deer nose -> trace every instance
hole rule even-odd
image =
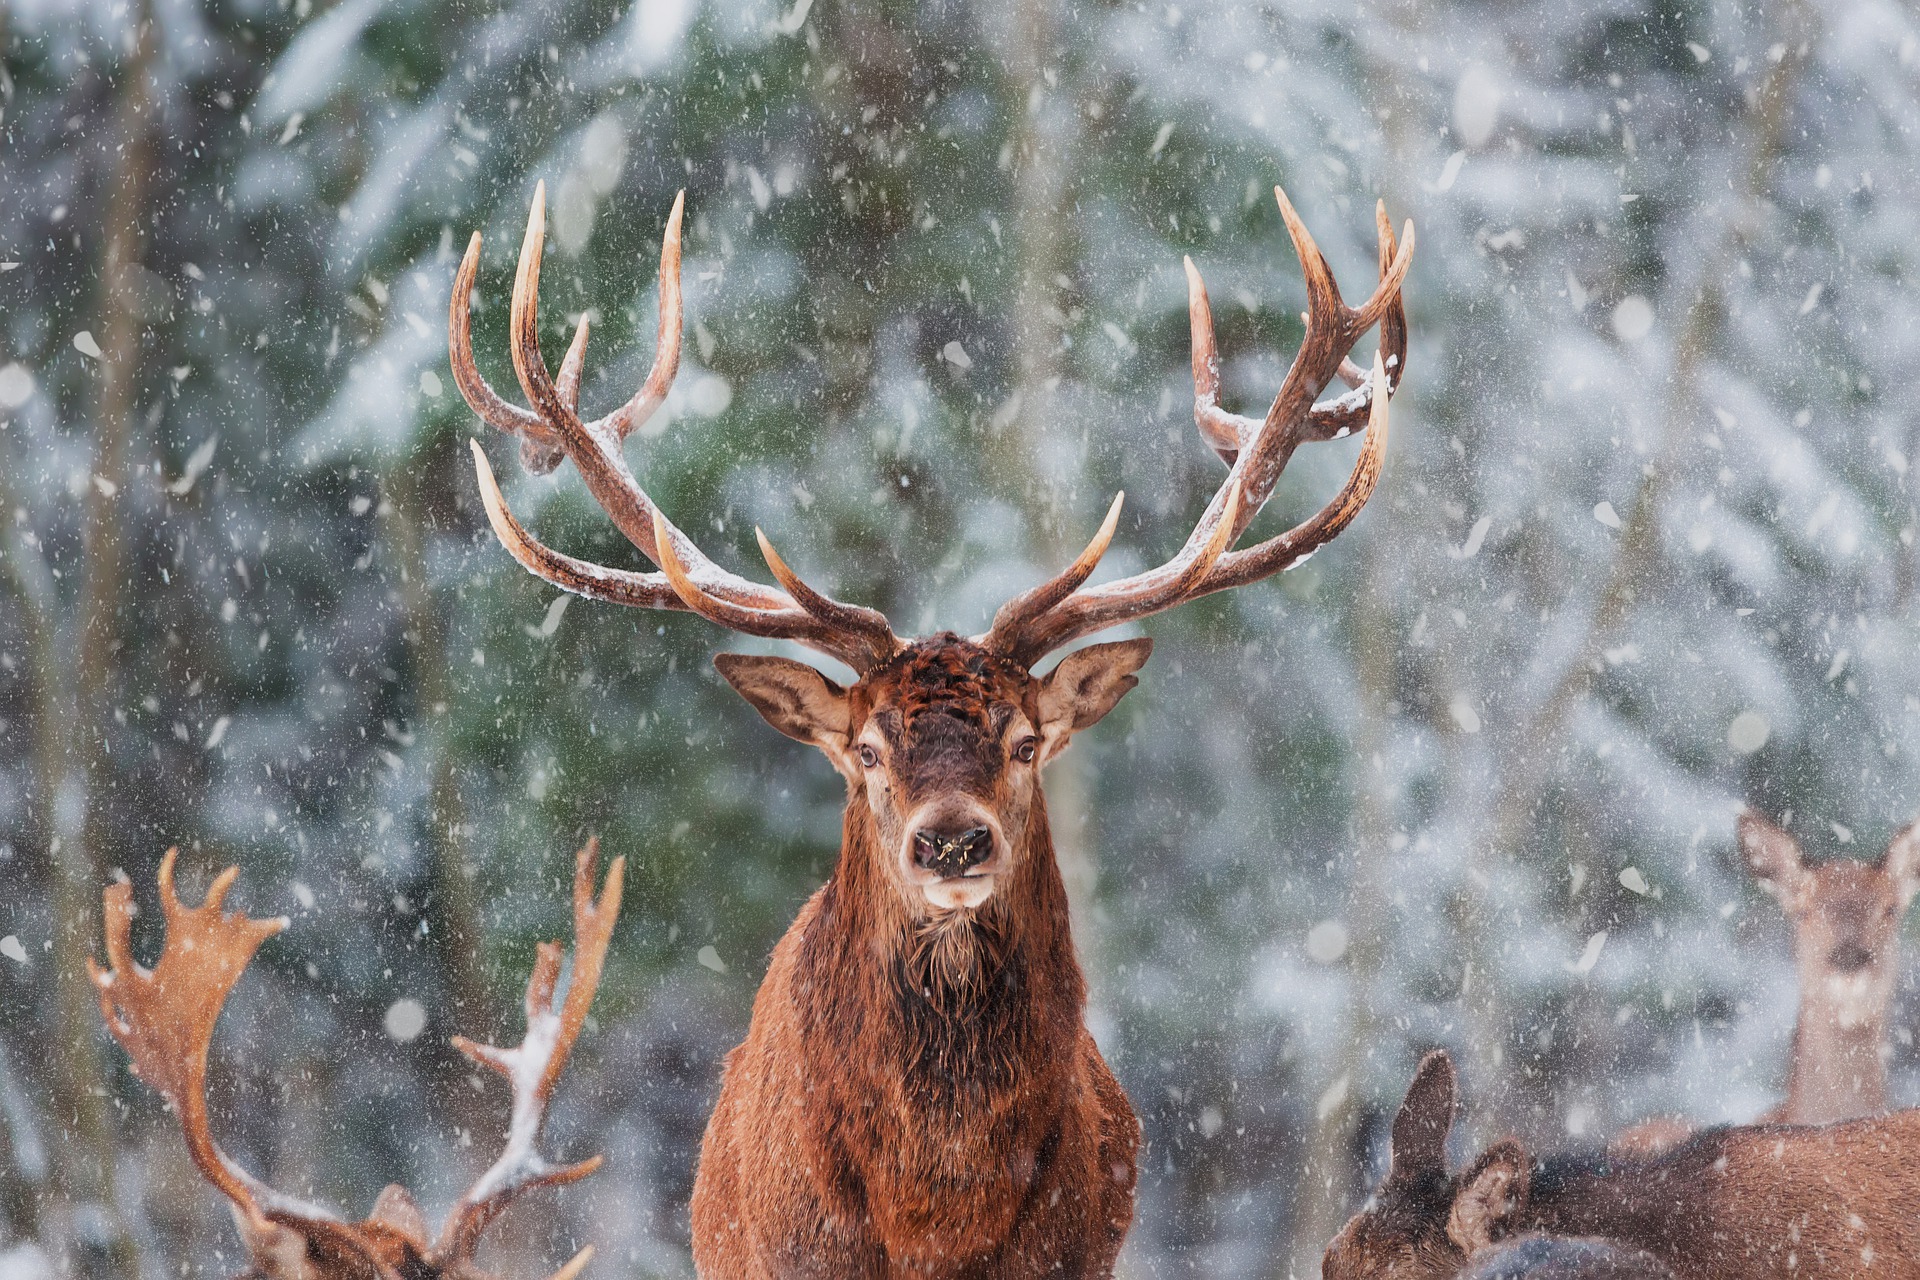
[[[1834,946],[1829,952],[1829,962],[1832,967],[1841,972],[1848,973],[1857,972],[1872,963],[1874,956],[1871,950],[1856,942],[1843,942]]]
[[[945,878],[957,877],[986,861],[992,855],[994,843],[990,829],[985,826],[977,826],[956,832],[946,832],[924,829],[915,833],[913,844],[914,857],[918,865]]]

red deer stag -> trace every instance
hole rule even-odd
[[[1435,1280],[1453,1276],[1478,1253],[1524,1233],[1599,1238],[1623,1249],[1649,1252],[1682,1280],[1839,1280],[1842,1276],[1920,1276],[1920,1110],[1822,1126],[1761,1125],[1704,1130],[1665,1153],[1642,1159],[1600,1152],[1536,1159],[1512,1138],[1495,1143],[1455,1177],[1446,1171],[1445,1146],[1456,1106],[1454,1067],[1444,1051],[1425,1058],[1393,1123],[1389,1173],[1365,1208],[1346,1224],[1325,1252],[1324,1280]]]
[[[1737,822],[1738,845],[1761,888],[1780,903],[1793,929],[1800,1004],[1790,1056],[1788,1098],[1760,1117],[1762,1123],[1820,1124],[1880,1114],[1886,1109],[1886,1024],[1898,975],[1901,925],[1920,885],[1920,822],[1900,832],[1875,863],[1838,858],[1807,866],[1795,837],[1757,814],[1743,811]],[[1622,1154],[1654,1154],[1685,1138],[1692,1129],[1683,1119],[1661,1116],[1634,1125],[1613,1144]]]
[[[481,241],[475,234],[456,278],[449,320],[453,375],[478,416],[520,438],[523,459],[538,471],[569,457],[610,519],[660,572],[636,572],[586,563],[540,545],[510,514],[478,442],[473,447],[481,494],[497,537],[525,568],[559,587],[603,602],[689,611],[744,634],[792,640],[845,662],[860,678],[848,688],[789,658],[723,654],[720,673],[779,731],[821,749],[848,784],[841,854],[827,883],[811,898],[772,955],[744,1043],[731,1054],[702,1149],[692,1206],[694,1260],[705,1276],[1079,1276],[1108,1274],[1131,1219],[1139,1123],[1084,1026],[1085,983],[1069,933],[1066,895],[1053,851],[1038,771],[1131,690],[1151,645],[1144,638],[1082,648],[1038,676],[1040,659],[1086,635],[1285,570],[1337,536],[1373,493],[1385,451],[1389,392],[1403,368],[1406,330],[1398,294],[1412,255],[1379,213],[1379,287],[1360,309],[1345,306],[1322,256],[1283,195],[1275,193],[1307,278],[1309,302],[1303,346],[1264,422],[1236,417],[1217,407],[1218,365],[1205,286],[1187,263],[1197,423],[1230,471],[1180,552],[1162,566],[1122,580],[1087,585],[1120,518],[1117,498],[1091,544],[1061,575],[1005,603],[984,635],[900,640],[880,612],[834,601],[800,580],[762,535],[758,544],[777,588],[720,569],[654,505],[625,464],[622,439],[662,402],[679,361],[681,200],[676,200],[663,237],[659,339],[651,374],[633,400],[591,423],[577,415],[586,328],[584,317],[555,379],[538,349],[537,293],[544,228],[544,189],[536,193],[520,254],[510,314],[512,363],[532,411],[506,403],[474,369],[468,315]],[[1296,447],[1366,426],[1366,444],[1346,485],[1323,510],[1290,532],[1235,551]],[[1376,322],[1383,347],[1369,379],[1344,356]],[[1354,389],[1336,401],[1314,402],[1336,374]]]
[[[489,1280],[473,1259],[482,1233],[523,1191],[574,1182],[599,1168],[600,1156],[567,1165],[551,1165],[535,1149],[546,1106],[592,1003],[619,908],[625,859],[613,859],[597,902],[592,891],[598,844],[592,841],[577,854],[573,892],[575,949],[572,979],[558,1011],[553,1004],[564,957],[559,944],[541,943],[526,994],[527,1033],[521,1045],[508,1050],[455,1037],[454,1043],[466,1056],[508,1078],[513,1102],[504,1152],[457,1203],[438,1235],[430,1238],[424,1217],[405,1188],[391,1184],[380,1194],[368,1219],[353,1224],[327,1209],[280,1193],[253,1177],[222,1151],[211,1134],[206,1087],[208,1049],[221,1008],[261,944],[289,924],[285,918],[258,920],[222,909],[239,871],[230,867],[213,881],[200,908],[185,907],[174,892],[174,849],[162,860],[157,879],[167,936],[160,957],[150,971],[132,957],[133,890],[125,881],[104,890],[108,968],[90,964],[108,1029],[129,1054],[135,1073],[163,1095],[178,1118],[195,1167],[230,1203],[252,1264],[246,1274],[264,1280]],[[593,1254],[588,1245],[550,1279],[574,1280]]]

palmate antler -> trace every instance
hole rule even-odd
[[[1074,639],[1224,589],[1251,583],[1299,564],[1350,525],[1377,485],[1385,453],[1389,399],[1404,372],[1407,333],[1401,290],[1414,252],[1411,222],[1398,243],[1382,206],[1377,209],[1380,280],[1359,309],[1345,305],[1325,260],[1284,194],[1275,188],[1279,207],[1301,262],[1309,294],[1303,345],[1264,420],[1239,417],[1218,407],[1219,367],[1210,307],[1199,273],[1187,259],[1197,426],[1230,470],[1180,551],[1162,566],[1115,582],[1086,586],[1117,529],[1122,494],[1085,551],[1063,573],[1004,604],[979,642],[1028,666]],[[523,458],[538,471],[551,470],[561,455],[572,459],[597,502],[660,573],[636,573],[577,560],[540,544],[512,517],[479,442],[472,444],[483,503],[500,542],[530,572],[579,595],[639,607],[689,610],[745,634],[791,639],[839,658],[863,674],[887,662],[904,647],[881,613],[832,600],[801,582],[757,529],[760,550],[780,588],[766,587],[718,568],[658,510],[626,467],[623,438],[662,402],[678,364],[683,309],[678,276],[684,192],[674,202],[662,246],[660,323],[655,363],[639,394],[608,416],[586,423],[576,412],[587,328],[584,316],[554,383],[538,348],[537,291],[544,232],[544,184],[537,188],[520,254],[512,305],[512,358],[532,411],[508,404],[479,376],[472,354],[469,309],[482,241],[475,232],[455,282],[448,322],[455,380],[479,417],[521,439]],[[1234,549],[1269,497],[1294,451],[1301,443],[1339,438],[1364,425],[1367,441],[1346,484],[1319,513],[1288,532],[1245,549]],[[1381,345],[1370,376],[1346,358],[1354,344],[1378,323]],[[1315,401],[1337,375],[1352,389],[1329,402]]]
[[[283,1195],[251,1176],[222,1151],[211,1135],[205,1090],[208,1048],[221,1008],[260,945],[289,924],[285,917],[258,921],[222,908],[239,870],[230,867],[215,879],[202,906],[190,909],[179,901],[174,886],[175,849],[167,851],[157,875],[167,935],[160,958],[151,971],[134,962],[131,950],[132,886],[121,881],[105,889],[107,968],[89,963],[108,1029],[127,1051],[137,1074],[160,1092],[177,1114],[195,1167],[230,1203],[252,1260],[251,1274],[270,1280],[486,1280],[472,1259],[482,1231],[514,1197],[534,1186],[568,1183],[595,1171],[601,1158],[551,1167],[534,1150],[545,1107],[593,1001],[619,907],[625,859],[613,859],[598,901],[592,895],[598,841],[591,841],[577,854],[574,883],[575,963],[565,1000],[557,1015],[552,1004],[563,957],[558,944],[541,943],[527,993],[528,1032],[521,1045],[508,1051],[455,1038],[462,1051],[508,1076],[514,1097],[506,1150],[457,1205],[437,1241],[429,1242],[423,1217],[404,1187],[386,1187],[366,1221],[351,1223],[323,1207]],[[588,1245],[550,1280],[574,1280],[593,1254]]]

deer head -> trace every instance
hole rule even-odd
[[[230,867],[214,880],[201,907],[185,907],[174,890],[175,849],[167,851],[157,876],[167,937],[154,968],[143,968],[131,957],[132,885],[120,881],[104,890],[108,967],[89,964],[108,1029],[130,1055],[134,1071],[164,1096],[179,1119],[195,1168],[229,1201],[252,1262],[248,1274],[268,1280],[488,1280],[473,1258],[484,1229],[519,1195],[535,1187],[571,1183],[598,1169],[600,1157],[562,1166],[550,1164],[535,1150],[544,1111],[591,1005],[619,909],[624,858],[613,859],[597,901],[592,892],[598,842],[590,841],[576,857],[573,897],[576,940],[572,980],[558,1010],[553,1004],[564,956],[559,944],[541,943],[526,994],[527,1035],[520,1046],[505,1050],[456,1037],[454,1043],[467,1056],[507,1077],[513,1093],[506,1149],[459,1201],[438,1236],[430,1238],[424,1217],[404,1187],[388,1186],[365,1221],[352,1223],[328,1209],[279,1193],[245,1171],[221,1150],[212,1135],[205,1091],[208,1049],[219,1012],[261,943],[288,926],[285,918],[258,920],[222,910],[239,870]],[[588,1245],[550,1280],[574,1280],[593,1255]]]
[[[1495,1143],[1456,1178],[1447,1172],[1445,1147],[1457,1105],[1456,1074],[1449,1055],[1437,1050],[1423,1059],[1393,1122],[1389,1173],[1361,1212],[1355,1215],[1328,1246],[1321,1265],[1324,1280],[1439,1280],[1457,1275],[1471,1257],[1512,1233],[1527,1200],[1531,1161],[1525,1149],[1512,1139]]]
[[[478,442],[472,444],[480,492],[502,545],[529,571],[576,595],[638,607],[688,610],[743,634],[789,639],[847,663],[860,678],[845,688],[806,664],[779,657],[723,655],[716,661],[724,677],[780,731],[822,749],[844,778],[882,866],[876,869],[911,917],[982,910],[1019,873],[1027,829],[1040,813],[1037,771],[1132,688],[1151,646],[1139,639],[1081,649],[1043,676],[1033,670],[1050,653],[1084,636],[1297,566],[1350,524],[1375,488],[1386,449],[1388,399],[1405,363],[1406,329],[1399,294],[1414,248],[1410,223],[1400,243],[1379,210],[1379,284],[1361,308],[1346,306],[1319,251],[1282,192],[1275,195],[1305,272],[1309,296],[1304,344],[1264,421],[1237,417],[1217,407],[1219,372],[1209,302],[1198,271],[1187,261],[1196,424],[1230,470],[1183,546],[1167,563],[1124,579],[1088,585],[1119,524],[1121,496],[1086,549],[1063,573],[1002,605],[986,634],[965,638],[947,632],[906,643],[877,611],[833,600],[802,581],[761,533],[758,546],[777,586],[757,583],[716,566],[652,502],[625,464],[623,438],[661,405],[678,364],[682,321],[679,269],[684,196],[675,200],[662,243],[658,346],[650,375],[632,400],[597,420],[579,417],[578,401],[587,329],[584,316],[555,379],[538,348],[537,292],[544,232],[544,186],[536,191],[520,255],[511,310],[511,360],[531,410],[505,402],[474,368],[468,311],[481,248],[476,232],[456,278],[448,324],[455,382],[480,418],[520,438],[526,465],[544,471],[570,457],[595,499],[657,572],[636,572],[583,562],[540,544],[511,515]],[[1365,427],[1366,443],[1345,486],[1321,511],[1294,529],[1249,547],[1235,549],[1300,443],[1337,438]],[[1370,377],[1345,357],[1356,341],[1378,323],[1382,344]],[[1336,375],[1354,389],[1340,398],[1314,402]]]
[[[1753,812],[1743,812],[1738,819],[1738,843],[1760,887],[1779,902],[1792,924],[1804,1007],[1813,1002],[1838,1029],[1881,1028],[1897,976],[1899,939],[1903,920],[1920,885],[1920,823],[1901,831],[1875,863],[1835,858],[1808,866],[1793,835]]]

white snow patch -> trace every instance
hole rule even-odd
[[[419,1001],[409,997],[403,997],[392,1004],[383,1017],[383,1027],[389,1037],[400,1043],[408,1043],[417,1038],[425,1028],[427,1017],[425,1008]]]
[[[1337,962],[1345,955],[1349,940],[1348,932],[1344,924],[1337,920],[1329,919],[1318,922],[1309,929],[1306,939],[1306,955],[1318,964],[1329,965]]]
[[[1450,715],[1462,732],[1469,734],[1478,734],[1482,727],[1481,718],[1465,694],[1455,695],[1449,706]]]
[[[1650,302],[1643,296],[1635,294],[1622,298],[1612,313],[1611,323],[1614,333],[1623,341],[1636,342],[1646,337],[1650,332],[1654,322],[1654,311]]]
[[[1483,64],[1475,62],[1466,67],[1457,85],[1453,103],[1453,120],[1456,131],[1467,149],[1474,150],[1484,146],[1490,139],[1497,123],[1503,88],[1493,72]]]
[[[0,368],[0,409],[17,409],[26,403],[35,393],[36,383],[32,373],[20,362],[11,362]]]
[[[1727,740],[1731,749],[1738,754],[1751,755],[1764,747],[1770,736],[1770,725],[1766,717],[1758,712],[1749,710],[1737,714],[1728,726]]]
[[[1608,933],[1605,929],[1590,935],[1580,956],[1565,966],[1569,972],[1583,975],[1591,972],[1596,965],[1607,942]]]

